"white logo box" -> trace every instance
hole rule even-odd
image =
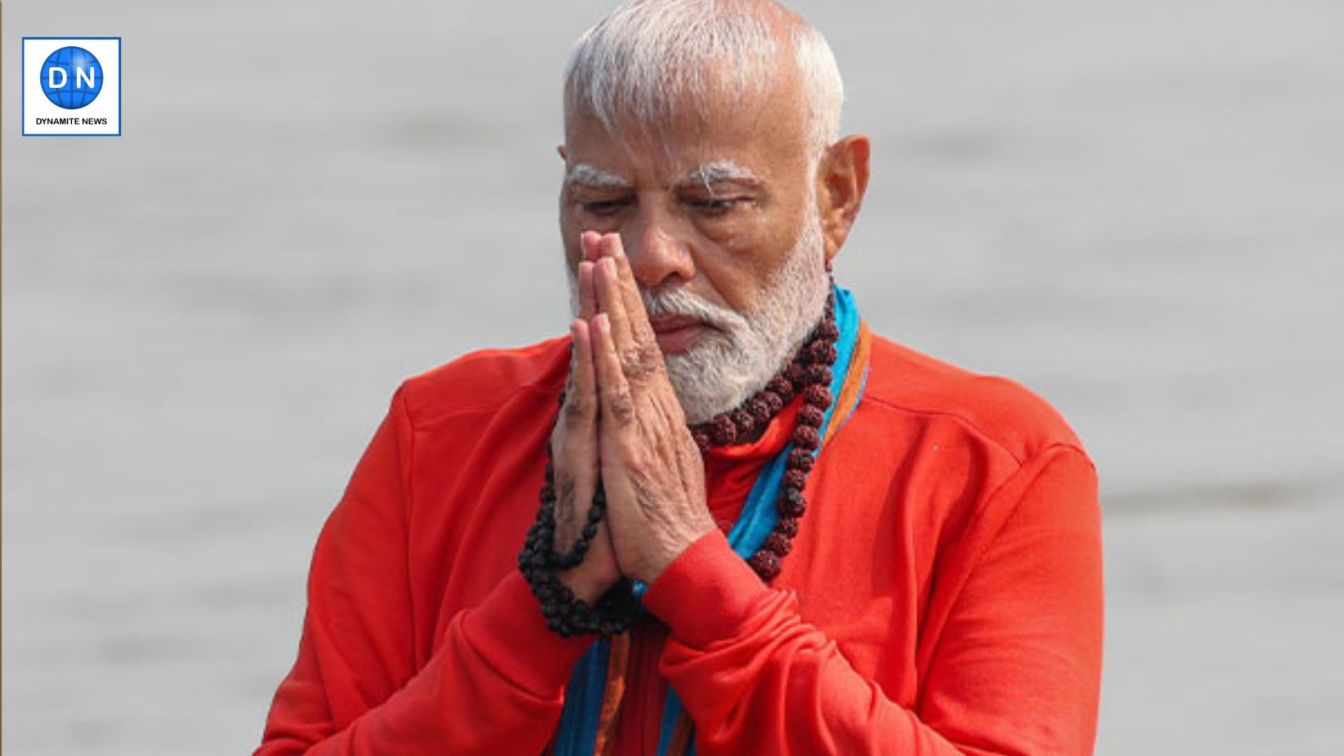
[[[23,136],[121,136],[121,37],[22,37],[21,132]],[[102,88],[94,101],[79,109],[66,109],[52,103],[43,91],[40,79],[43,63],[55,51],[68,45],[87,49],[101,63],[103,79]],[[60,123],[59,119],[74,119],[77,123]],[[59,121],[51,124],[47,119]]]

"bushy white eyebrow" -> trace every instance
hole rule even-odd
[[[687,173],[675,183],[682,185],[702,185],[711,192],[715,184],[734,181],[743,183],[756,184],[762,183],[761,179],[753,172],[729,159],[712,161],[699,166]],[[584,163],[577,163],[568,170],[565,182],[598,190],[628,190],[634,187],[633,183],[621,176]]]
[[[566,182],[598,190],[624,190],[632,188],[633,184],[625,178],[610,172],[602,170],[588,164],[578,163],[570,168],[566,176]]]
[[[687,174],[679,183],[688,183],[703,184],[708,190],[717,183],[734,181],[752,184],[762,183],[760,178],[753,172],[730,160],[717,160],[702,165]]]

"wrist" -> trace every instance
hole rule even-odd
[[[718,530],[714,523],[706,517],[703,522],[698,520],[661,539],[656,547],[650,550],[649,557],[635,570],[641,574],[632,574],[631,577],[650,585],[659,578],[671,564],[679,558],[694,544],[707,534]]]
[[[616,580],[599,578],[594,576],[584,574],[582,567],[557,574],[559,581],[572,592],[576,598],[590,606],[594,606],[599,598],[616,583]]]
[[[680,641],[696,647],[705,647],[716,640],[730,636],[773,593],[746,562],[735,553],[722,533],[716,530],[698,540],[649,587],[642,598],[645,608],[666,623]]]

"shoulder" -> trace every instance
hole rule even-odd
[[[565,381],[569,356],[569,337],[565,336],[515,348],[492,348],[473,351],[444,364],[405,379],[398,391],[409,419],[417,426],[432,424],[443,419],[470,414],[491,414],[521,397],[531,400],[544,394],[553,402]]]
[[[1053,447],[1064,446],[1083,452],[1081,441],[1059,412],[1042,398],[1016,381],[1000,376],[979,374],[924,354],[874,334],[870,356],[870,371],[863,401],[911,418],[943,419],[961,424],[966,431],[1001,449],[1021,464]]]

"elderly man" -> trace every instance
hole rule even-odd
[[[1095,471],[1075,435],[1046,404],[1010,381],[973,375],[870,334],[851,295],[831,281],[831,266],[857,216],[868,178],[869,140],[838,137],[841,81],[826,41],[800,18],[772,3],[743,0],[635,0],[582,36],[567,67],[560,222],[575,309],[568,336],[521,349],[480,351],[404,382],[316,544],[299,659],[276,693],[259,753],[433,754],[781,754],[1075,754],[1091,752],[1097,712],[1102,625],[1100,540]]]

